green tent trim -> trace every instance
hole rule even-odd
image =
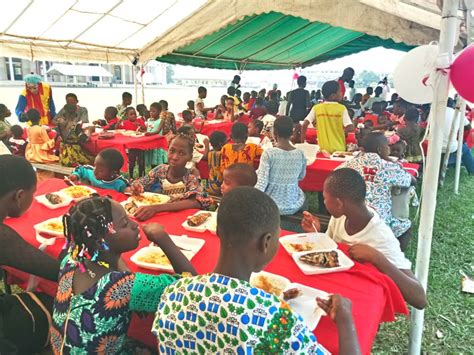
[[[407,51],[414,48],[403,43],[397,43],[392,40],[381,38],[319,22],[311,22],[302,18],[290,16],[275,12],[258,15],[248,16],[236,22],[166,55],[156,58],[157,61],[176,64],[219,69],[256,70],[284,69],[308,66],[331,60],[380,46],[387,48]]]

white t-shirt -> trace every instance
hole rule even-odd
[[[314,106],[313,107],[305,118],[304,121],[308,121],[310,124],[314,124],[316,121],[315,122],[316,117],[315,113]],[[353,123],[346,108],[345,110],[344,108],[343,115],[343,126],[346,127],[349,125],[353,124]],[[327,102],[325,103],[330,103],[339,104],[338,102]]]
[[[265,114],[267,115],[263,116],[262,121],[264,125],[264,129],[271,129],[273,126],[274,122],[276,119],[276,117],[270,114]]]
[[[400,244],[392,231],[379,216],[375,211],[371,210],[373,216],[365,228],[361,231],[353,235],[349,235],[345,229],[346,216],[338,218],[331,217],[326,234],[327,233],[335,242],[342,242],[350,245],[359,244],[365,244],[370,246],[382,253],[393,265],[400,269],[411,269],[411,263],[400,249]]]
[[[455,113],[455,109],[448,107],[446,109],[446,117],[444,126],[443,131],[443,138],[442,153],[446,153],[450,133]],[[455,131],[449,149],[449,153],[453,153],[457,151],[458,144],[457,133],[458,129],[459,121],[457,121],[455,127]],[[470,123],[464,116],[464,126]]]
[[[206,117],[204,112],[200,111],[198,108],[198,104],[201,104],[203,108],[205,107],[204,104],[204,102],[202,98],[198,97],[195,101],[195,113],[197,118],[204,118]]]

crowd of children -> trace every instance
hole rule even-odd
[[[425,292],[411,270],[411,264],[404,254],[411,232],[411,220],[395,214],[391,207],[393,188],[408,188],[417,182],[394,160],[422,161],[420,108],[399,98],[386,103],[383,87],[367,88],[365,96],[355,92],[353,79],[354,71],[349,67],[338,81],[326,81],[318,95],[306,91],[306,78],[300,75],[297,89],[287,94],[283,115],[279,115],[282,96],[276,86],[267,94],[265,90],[240,93],[240,77],[236,76],[218,106],[206,105],[207,89],[199,86],[197,99],[190,102],[177,120],[165,101],[131,107],[132,95],[124,92],[121,105],[106,107],[103,118],[92,123],[106,131],[120,129],[167,137],[168,149],[128,149],[128,180],[121,174],[125,158],[115,149],[104,149],[94,158],[83,148],[89,134],[82,128],[77,97],[70,94],[55,123],[56,136],[47,128],[39,125],[39,112],[33,109],[26,113],[30,124],[25,133],[20,126],[8,124],[10,110],[0,103],[0,141],[16,155],[23,155],[31,162],[59,162],[76,168],[65,180],[69,184],[84,184],[126,193],[158,192],[171,198],[164,204],[138,207],[134,215],[137,221],[150,220],[155,214],[192,209],[212,209],[222,196],[217,212],[217,234],[221,241],[218,262],[212,273],[199,275],[161,226],[153,223],[143,226],[146,237],[162,249],[178,274],[186,272],[192,275],[166,275],[154,276],[130,272],[122,262],[120,255],[138,247],[138,223],[131,220],[120,204],[106,197],[93,196],[74,205],[63,218],[67,246],[57,262],[40,251],[19,243],[17,251],[30,255],[29,260],[14,261],[0,254],[0,263],[52,279],[58,275],[59,286],[54,305],[48,309],[52,314],[51,343],[55,353],[94,352],[135,353],[143,346],[128,339],[126,333],[132,311],[155,313],[153,328],[162,354],[192,350],[203,353],[209,350],[201,328],[182,315],[184,310],[192,310],[197,318],[213,319],[207,304],[219,300],[222,308],[214,324],[227,317],[226,300],[244,292],[254,312],[266,312],[273,315],[257,325],[240,321],[238,335],[218,327],[214,335],[221,352],[238,352],[276,353],[284,349],[305,353],[318,353],[320,345],[301,318],[279,299],[265,292],[253,294],[249,283],[250,273],[262,270],[274,257],[279,245],[280,216],[302,214],[301,228],[308,233],[321,230],[320,220],[306,211],[308,204],[298,183],[305,177],[307,160],[303,151],[295,147],[295,143],[304,143],[310,125],[316,127],[319,147],[324,153],[346,152],[346,134],[357,131],[359,153],[329,175],[324,184],[324,204],[331,217],[326,233],[335,241],[351,245],[348,254],[355,260],[370,263],[396,283],[407,303],[422,310],[427,304]],[[36,181],[31,165],[21,157],[0,155],[0,167],[9,173],[0,176],[0,230],[16,239],[16,233],[3,224],[5,217],[22,215],[32,202]],[[318,305],[328,313],[338,328],[340,353],[360,353],[349,301],[337,294],[326,300],[318,299]],[[207,116],[232,123],[230,137],[218,129],[207,137],[200,134]],[[196,165],[201,160],[207,161],[210,175],[206,181],[201,180]],[[277,336],[271,330],[283,318],[289,330]],[[250,123],[239,122],[243,115],[249,115]],[[196,292],[200,287],[210,291],[204,294]],[[230,283],[237,285],[231,289],[221,287]],[[250,311],[242,308],[244,320]],[[136,164],[139,176],[134,180]]]

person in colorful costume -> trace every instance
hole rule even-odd
[[[27,122],[26,112],[30,109],[35,109],[39,111],[41,116],[40,125],[48,125],[53,117],[56,116],[56,111],[54,101],[52,95],[52,90],[49,84],[42,82],[42,78],[38,75],[34,74],[25,76],[25,87],[19,97],[15,111],[20,122]]]

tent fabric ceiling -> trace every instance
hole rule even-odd
[[[396,43],[392,40],[385,40],[359,32],[349,30],[318,22],[311,22],[307,20],[274,12],[259,15],[249,16],[214,33],[156,59],[167,63],[224,69],[257,70],[280,69],[296,67],[302,67],[326,61],[379,46],[404,50],[413,48],[404,44]]]
[[[285,1],[265,0],[159,0],[16,0],[3,7],[0,19],[0,51],[2,55],[39,60],[57,60],[75,62],[129,63],[138,53],[142,62],[172,53],[247,17],[273,12],[317,23],[331,26],[412,45],[424,44],[437,39],[439,34],[440,16],[435,0],[289,0]]]

